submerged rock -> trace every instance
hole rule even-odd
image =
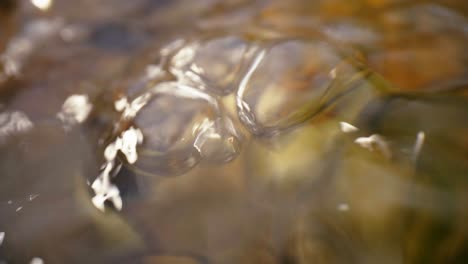
[[[26,1],[0,1],[0,63],[0,236],[0,262],[27,263],[36,258],[46,263],[429,263],[463,262],[466,257],[466,222],[467,128],[467,99],[466,20],[467,8],[463,1],[445,1],[433,4],[388,0],[331,1],[227,0],[179,1],[122,0],[46,1],[41,3]]]

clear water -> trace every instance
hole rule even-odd
[[[465,263],[468,259],[467,203],[468,199],[468,59],[465,49],[468,43],[468,5],[460,1],[335,0],[331,1],[217,1],[83,0],[23,1],[0,2],[0,263]]]

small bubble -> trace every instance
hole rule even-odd
[[[172,59],[172,63],[171,71],[182,81],[187,81],[194,84],[199,88],[220,95],[226,95],[234,91],[237,87],[245,67],[245,63],[248,59],[248,52],[249,47],[245,41],[239,37],[235,36],[228,36],[226,37],[216,38],[200,42],[196,42],[188,45],[181,49]]]
[[[200,153],[203,159],[210,162],[219,163],[229,162],[235,158],[240,153],[241,136],[234,126],[232,122],[227,116],[223,118],[219,118],[213,121],[206,119],[197,127],[199,133],[194,145]]]

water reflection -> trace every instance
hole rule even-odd
[[[200,1],[193,3],[174,1],[77,1],[55,0],[45,13],[25,0],[13,8],[0,4],[0,22],[17,21],[0,40],[3,66],[0,91],[0,262],[85,263],[463,263],[467,256],[467,142],[466,55],[466,4],[459,1],[314,1]]]

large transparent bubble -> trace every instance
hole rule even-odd
[[[255,136],[273,136],[292,128],[314,116],[339,96],[353,80],[353,75],[359,71],[334,47],[323,41],[297,40],[292,39],[274,42],[259,52],[240,84],[237,94],[237,106],[239,117],[244,124]]]
[[[230,119],[221,113],[218,101],[213,97],[193,87],[174,82],[165,82],[154,86],[151,90],[152,97],[136,115],[133,122],[143,133],[143,143],[138,150],[138,160],[129,166],[134,169],[145,174],[156,175],[178,175],[188,171],[196,165],[203,159],[219,162],[228,162],[238,155],[240,136],[231,125]]]

